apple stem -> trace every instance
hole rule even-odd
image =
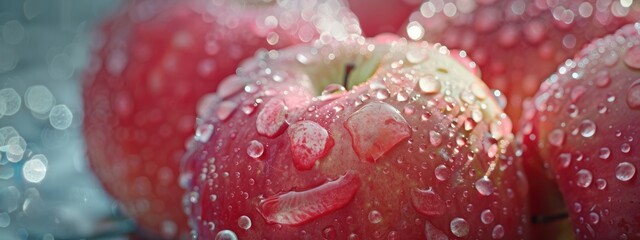
[[[349,87],[348,82],[349,84],[349,76],[352,71],[355,67],[355,64],[351,63],[349,63],[345,65],[345,70],[343,78],[343,87],[344,85],[345,89],[348,89]]]
[[[560,213],[552,215],[544,215],[532,216],[532,223],[535,224],[542,224],[551,222],[559,220],[568,218],[568,213],[566,212],[562,212],[564,213]]]

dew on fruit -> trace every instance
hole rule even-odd
[[[600,216],[596,213],[594,212],[590,212],[592,213],[589,213],[588,219],[591,224],[598,224],[600,220]]]
[[[194,139],[197,141],[202,142],[204,143],[208,141],[212,135],[214,130],[214,126],[211,124],[202,124],[197,127],[194,135]]]
[[[498,224],[493,228],[492,233],[492,238],[495,239],[502,239],[504,236],[505,232],[504,227],[500,224]]]
[[[374,224],[380,223],[382,220],[382,216],[380,212],[376,210],[373,210],[369,212],[368,217],[369,222],[373,223]]]
[[[426,239],[433,240],[447,240],[449,239],[446,233],[445,233],[441,230],[435,227],[432,223],[427,220],[425,220],[425,228],[424,226],[425,231]]]
[[[586,119],[582,121],[580,125],[580,134],[584,137],[588,138],[593,136],[595,134],[596,130],[596,126],[594,122],[590,120]]]
[[[23,172],[23,176],[28,182],[37,183],[41,182],[45,177],[47,170],[47,158],[41,154],[37,154],[32,157],[24,164],[22,174]]]
[[[434,171],[436,179],[441,180],[439,181],[444,181],[448,179],[451,173],[450,171],[445,165],[441,164],[434,169]]]
[[[338,210],[351,202],[361,185],[359,178],[354,172],[349,172],[335,180],[326,182],[319,186],[307,190],[299,191],[290,191],[262,199],[258,205],[258,211],[268,223],[274,223],[286,225],[298,225],[312,220],[328,213]]]
[[[564,143],[565,134],[563,130],[559,129],[554,129],[549,133],[548,138],[549,143],[554,146],[559,147]]]
[[[458,237],[464,237],[468,235],[470,230],[468,222],[465,219],[457,217],[450,222],[450,229],[453,234]]]
[[[374,95],[376,99],[380,100],[384,100],[388,98],[389,98],[390,94],[389,90],[385,89],[378,89],[374,91]]]
[[[406,53],[406,58],[408,61],[409,62],[415,64],[422,62],[426,60],[428,56],[427,52],[421,49],[419,49],[415,51],[410,51]]]
[[[425,190],[416,188],[415,187],[411,193],[411,198],[413,206],[417,211],[425,215],[430,216],[438,216],[444,214],[446,208],[444,202],[441,197],[437,194],[430,188]]]
[[[624,57],[624,63],[629,67],[635,69],[640,69],[640,45],[636,45],[636,46],[631,47],[626,53]]]
[[[484,176],[476,181],[475,183],[475,187],[479,194],[483,195],[484,196],[488,196],[492,194],[494,190],[494,185],[492,181],[486,176]]]
[[[251,140],[253,141],[250,141],[246,151],[249,156],[250,157],[256,159],[260,158],[263,154],[265,149],[264,150],[264,145],[260,142],[256,140]]]
[[[636,167],[632,164],[628,162],[622,162],[617,165],[615,172],[615,175],[618,180],[625,182],[630,180],[635,176],[636,172]]]
[[[487,210],[482,211],[480,215],[481,222],[485,224],[489,224],[493,222],[494,220],[494,216],[493,212],[489,209],[485,209]]]
[[[309,120],[305,120],[303,121],[294,123],[289,128],[288,133],[290,144],[290,149],[292,154],[294,165],[298,170],[308,170],[312,168],[318,160],[322,158],[330,151],[333,146],[334,142],[328,131],[317,123]]]
[[[275,98],[265,103],[256,120],[256,128],[259,134],[264,136],[271,137],[275,137],[281,134],[288,125],[286,121],[287,112],[287,108],[283,101],[279,99]]]
[[[626,100],[626,102],[629,108],[634,109],[640,109],[640,79],[635,81],[627,91]]]
[[[325,240],[326,239],[330,239],[328,240],[336,239],[337,235],[337,233],[334,227],[330,226],[328,227],[327,227],[322,230],[322,234]]]
[[[610,149],[606,147],[603,147],[599,149],[598,154],[599,158],[604,160],[608,159],[611,153]]]
[[[628,143],[625,143],[621,144],[621,152],[624,153],[629,153],[631,149],[631,147]]]
[[[360,159],[364,161],[375,162],[387,152],[400,142],[410,137],[411,133],[410,126],[396,108],[384,102],[370,102],[349,116],[344,125],[352,138],[352,143],[354,150]]]
[[[580,203],[576,202],[573,205],[573,211],[576,213],[580,213],[582,210],[582,205]]]
[[[558,155],[558,158],[559,164],[561,168],[567,168],[571,163],[571,154],[569,153],[562,153]]]
[[[596,178],[595,184],[596,182],[596,186],[599,190],[603,190],[606,189],[607,183],[607,181],[605,179],[599,178],[597,180]]]
[[[418,86],[420,90],[420,91],[426,94],[431,94],[440,92],[441,86],[441,85],[440,81],[435,78],[435,76],[434,76],[428,75],[430,76],[425,76],[420,78],[418,81]]]
[[[215,237],[215,240],[238,240],[238,238],[234,231],[228,230],[223,230],[219,232],[218,232]]]
[[[220,103],[217,110],[217,117],[221,120],[223,121],[229,118],[231,115],[236,109],[238,104],[232,101],[224,101]]]
[[[5,88],[0,90],[0,118],[3,116],[11,116],[18,112],[21,106],[22,100],[17,92],[12,88]]]
[[[442,136],[441,134],[433,130],[429,132],[429,140],[431,144],[435,147],[437,147],[441,145],[442,141]]]
[[[321,95],[324,96],[338,94],[346,92],[346,88],[343,86],[339,84],[329,84],[322,90]]]
[[[586,188],[590,186],[592,182],[592,177],[593,179],[592,173],[588,170],[584,169],[580,169],[576,174],[576,185],[583,188]]]
[[[252,221],[251,220],[248,216],[244,215],[242,215],[238,220],[238,226],[243,229],[246,230],[250,229],[252,225]]]
[[[581,85],[578,85],[571,90],[570,95],[571,101],[572,103],[576,103],[579,98],[584,95],[584,94],[587,90],[587,88]]]

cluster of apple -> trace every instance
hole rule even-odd
[[[84,82],[84,128],[90,164],[106,188],[141,226],[140,235],[152,238],[241,239],[464,239],[635,239],[640,238],[640,181],[638,177],[640,134],[640,37],[640,5],[630,0],[531,0],[368,0],[209,0],[163,1],[137,0],[128,2],[100,27]]]

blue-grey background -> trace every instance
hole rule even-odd
[[[97,23],[111,12],[120,2],[115,0],[0,0],[0,239],[70,239],[103,237],[120,239],[127,228],[118,225],[124,221],[118,216],[116,204],[108,198],[87,166],[81,131],[82,118],[81,79],[84,67],[88,60],[88,45]]]

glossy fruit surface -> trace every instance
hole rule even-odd
[[[450,55],[448,48],[423,42],[413,43],[388,35],[365,41],[357,38],[350,42],[304,45],[261,55],[241,66],[237,75],[227,78],[202,111],[196,133],[185,162],[183,177],[188,188],[189,207],[194,227],[202,239],[237,237],[243,239],[289,237],[307,239],[454,239],[518,239],[528,237],[527,182],[520,168],[520,159],[506,157],[512,142],[511,123],[483,83]]]
[[[84,85],[84,129],[91,166],[111,194],[120,201],[127,213],[137,219],[143,229],[167,238],[185,237],[189,233],[182,206],[183,190],[178,186],[179,164],[188,138],[192,136],[197,103],[201,96],[216,89],[221,79],[235,72],[236,67],[243,59],[254,55],[260,49],[273,49],[318,39],[345,39],[350,34],[360,33],[356,19],[340,1],[290,1],[286,2],[228,1],[129,1],[103,25],[95,41],[94,52]]]
[[[550,75],[566,60],[574,56],[581,48],[594,39],[613,32],[623,25],[640,20],[640,5],[633,1],[593,0],[584,1],[578,0],[539,1],[507,0],[446,0],[442,1],[426,1],[412,14],[401,33],[411,39],[419,39],[442,44],[454,49],[462,49],[477,64],[482,73],[482,78],[490,88],[499,90],[507,98],[505,111],[512,119],[520,119],[522,101],[533,96],[541,83]]]
[[[640,167],[640,159],[637,155],[640,132],[640,124],[637,120],[640,114],[640,24],[632,24],[622,28],[614,34],[595,41],[579,52],[576,58],[566,61],[557,72],[544,82],[533,101],[528,103],[523,115],[522,138],[527,147],[526,151],[535,151],[538,158],[527,158],[527,162],[537,162],[548,171],[548,176],[556,181],[562,193],[573,227],[573,231],[578,239],[640,239],[640,210],[638,203],[640,192],[637,168]],[[553,196],[540,196],[548,199]]]

